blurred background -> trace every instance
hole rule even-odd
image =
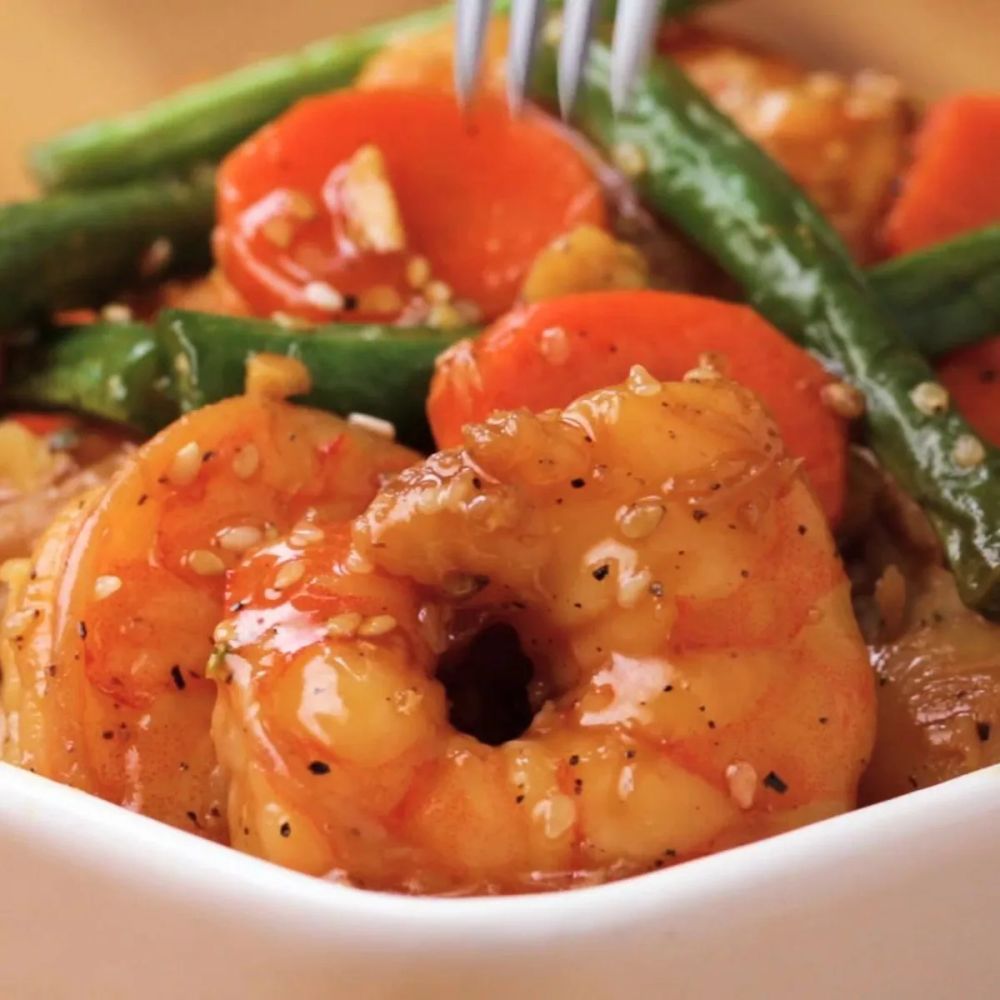
[[[339,30],[423,6],[418,0],[135,0],[0,0],[0,37],[4,42],[0,65],[0,136],[0,198],[19,196],[31,191],[20,166],[25,145],[75,123],[136,107],[172,89],[269,54],[280,52]],[[924,98],[959,89],[1000,89],[1000,0],[727,0],[704,17],[801,56],[818,67],[853,69],[871,65],[900,76],[909,91]]]

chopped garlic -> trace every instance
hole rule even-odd
[[[345,209],[348,235],[360,249],[380,253],[400,252],[406,248],[406,235],[398,203],[389,177],[384,157],[379,147],[369,144],[357,150],[349,162],[343,175],[341,192]]]

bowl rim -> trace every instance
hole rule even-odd
[[[767,838],[658,871],[613,882],[567,890],[503,896],[446,897],[412,896],[354,888],[295,872],[172,827],[9,764],[0,764],[0,845],[28,848],[123,882],[152,882],[164,896],[203,897],[209,890],[218,905],[265,912],[277,905],[304,930],[350,921],[355,940],[384,941],[385,933],[407,933],[411,948],[470,932],[487,934],[493,941],[514,943],[534,935],[569,937],[594,930],[595,920],[609,929],[724,904],[770,892],[776,884],[801,884],[830,895],[831,902],[851,894],[851,871],[860,873],[876,858],[886,884],[911,875],[927,863],[927,848],[955,842],[955,823],[1000,824],[1000,764],[956,779]]]

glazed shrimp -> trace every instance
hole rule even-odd
[[[82,497],[51,526],[31,561],[7,567],[15,591],[4,629],[3,692],[8,723],[4,759],[178,826],[219,839],[226,837],[218,772],[209,731],[215,688],[204,676],[215,627],[223,616],[224,576],[248,548],[303,521],[298,531],[308,533],[311,516],[345,517],[357,514],[374,494],[381,474],[398,470],[417,457],[386,440],[352,428],[335,417],[275,400],[244,396],[184,416],[137,451],[106,489]]]
[[[563,411],[502,413],[466,429],[464,446],[437,454],[388,483],[350,529],[329,526],[321,543],[301,549],[286,538],[258,551],[232,575],[226,603],[236,612],[219,629],[227,648],[216,669],[220,693],[213,728],[220,759],[230,775],[229,813],[234,846],[302,871],[345,878],[355,885],[412,892],[520,892],[598,881],[661,867],[849,809],[873,739],[874,695],[871,674],[824,515],[782,447],[773,423],[750,392],[722,379],[661,384],[636,367],[625,385],[584,396]]]

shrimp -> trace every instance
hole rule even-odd
[[[560,888],[645,872],[851,809],[874,734],[874,683],[826,519],[757,398],[737,384],[709,376],[661,384],[637,366],[623,385],[585,395],[561,411],[499,413],[465,430],[464,446],[437,454],[390,481],[352,525],[325,525],[323,539],[305,549],[286,537],[256,551],[230,579],[213,729],[221,763],[230,775],[229,814],[234,847],[299,870],[373,888],[418,893],[505,893]]]
[[[831,72],[811,72],[789,59],[766,52],[744,41],[699,28],[685,27],[664,30],[658,46],[750,137],[762,145],[812,197],[860,260],[867,261],[877,252],[872,235],[886,209],[907,156],[907,139],[912,118],[895,79],[868,70],[848,79]]]
[[[139,449],[107,486],[77,499],[44,534],[31,561],[8,565],[12,599],[3,632],[3,693],[7,724],[4,759],[167,822],[223,841],[226,836],[221,783],[209,729],[216,686],[203,677],[222,610],[225,574],[246,550],[276,532],[308,532],[311,517],[353,517],[370,500],[383,473],[395,472],[417,458],[406,449],[353,428],[333,416],[262,397],[243,396],[186,415]]]
[[[978,616],[961,602],[953,576],[940,565],[931,564],[906,575],[910,595],[894,638],[877,643],[871,651],[878,678],[878,737],[869,767],[861,784],[863,801],[878,801],[937,783],[1000,762],[1000,627]]]

